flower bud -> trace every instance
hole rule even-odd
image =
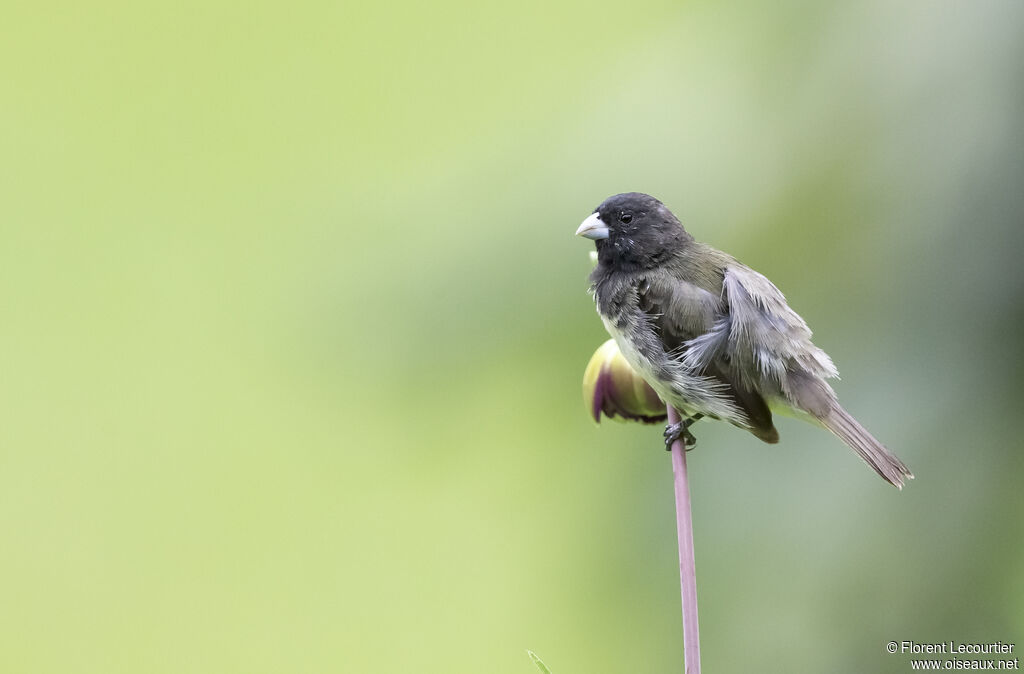
[[[601,414],[613,419],[636,421],[653,424],[666,420],[666,408],[658,395],[624,358],[614,340],[610,339],[597,349],[586,368],[583,380],[583,390],[584,402],[596,422],[600,422]]]

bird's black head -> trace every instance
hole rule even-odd
[[[646,194],[633,192],[620,194],[607,198],[581,225],[575,234],[595,240],[600,264],[628,271],[656,267],[678,253],[692,238],[684,229],[676,217],[658,200]]]

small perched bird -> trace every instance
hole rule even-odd
[[[898,488],[913,476],[909,469],[842,408],[827,380],[839,375],[829,356],[811,342],[811,330],[770,280],[726,254],[695,240],[661,201],[642,193],[624,193],[607,198],[580,226],[575,234],[595,241],[598,263],[590,278],[599,315],[628,362],[684,420],[665,429],[667,447],[682,436],[690,447],[696,443],[688,427],[703,416],[727,421],[770,444],[780,440],[771,412],[793,415],[824,427],[842,440],[883,478]]]

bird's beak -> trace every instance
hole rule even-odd
[[[596,212],[585,219],[577,230],[575,235],[594,240],[605,239],[609,237],[609,229],[601,219],[598,213]]]

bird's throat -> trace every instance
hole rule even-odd
[[[599,265],[615,271],[630,272],[656,268],[681,254],[688,242],[683,236],[671,241],[658,240],[657,245],[648,245],[646,241],[619,236],[615,236],[607,239],[595,241]]]

